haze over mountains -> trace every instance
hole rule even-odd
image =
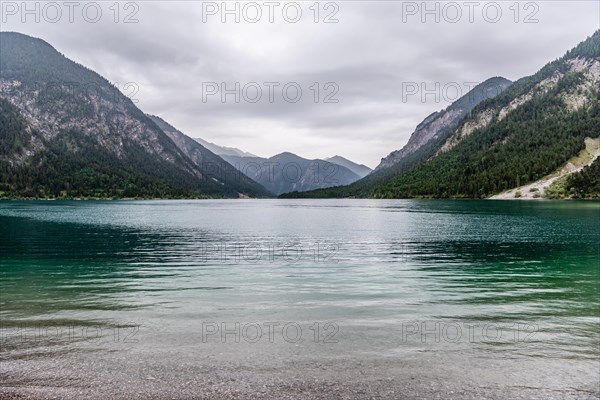
[[[189,157],[193,160],[197,158],[192,154],[194,148],[193,141],[202,144],[201,149],[209,149],[217,155],[228,162],[226,169],[230,164],[236,170],[260,184],[272,193],[278,195],[292,191],[302,191],[353,183],[370,172],[370,168],[355,163],[340,156],[336,156],[325,160],[309,160],[288,152],[282,153],[269,158],[262,158],[236,148],[227,147],[208,142],[200,138],[192,139],[176,129],[158,116],[148,115],[178,146]],[[232,171],[225,172],[231,176]],[[204,146],[205,142],[209,146]]]
[[[85,197],[99,198],[266,197],[277,195],[292,197],[457,197],[482,198],[540,179],[563,165],[585,147],[586,140],[600,136],[600,30],[560,59],[550,63],[533,76],[523,78],[513,83],[501,77],[494,77],[479,85],[445,109],[430,115],[418,125],[405,146],[384,157],[375,171],[339,156],[321,160],[309,160],[287,152],[264,159],[232,147],[225,147],[199,139],[192,139],[159,117],[146,115],[114,86],[98,74],[66,58],[43,40],[16,33],[0,32],[0,198],[62,198]],[[594,171],[598,169],[597,160],[593,165],[561,183],[565,187],[552,191],[574,197],[592,197],[600,192]]]
[[[236,148],[231,147],[221,146],[211,142],[209,142],[201,138],[195,137],[193,139],[212,152],[218,155],[223,156],[223,155],[245,157],[256,157],[256,155],[246,152]]]
[[[235,148],[221,146],[211,143],[199,138],[190,138],[157,116],[148,115],[177,145],[191,160],[205,160],[209,160],[217,165],[218,161],[207,154],[205,146],[195,146],[195,143],[208,143],[213,152],[228,163],[219,169],[226,175],[234,175],[236,171],[260,184],[270,192],[277,195],[295,190],[301,191],[325,188],[342,184],[351,184],[362,177],[350,169],[351,168],[365,175],[371,171],[368,167],[354,163],[340,156],[333,157],[331,161],[319,160],[308,160],[289,152],[279,154],[269,158],[262,158]]]
[[[284,152],[269,158],[253,157],[245,157],[222,155],[225,160],[251,178],[262,185],[270,191],[278,195],[294,191],[303,191],[342,185],[348,185],[358,180],[362,177],[346,167],[336,163],[319,159],[309,160],[288,152]],[[346,164],[350,165],[354,164],[346,160]]]
[[[361,178],[365,177],[367,175],[372,172],[372,169],[367,166],[363,164],[358,164],[351,161],[341,156],[337,155],[336,156],[325,158],[325,162],[326,161],[342,166],[348,169],[356,174]]]
[[[278,195],[292,191],[304,191],[350,184],[369,174],[372,170],[364,165],[360,165],[340,156],[336,156],[322,160],[318,159],[310,160],[289,152],[281,153],[269,158],[260,157],[236,148],[221,146],[196,137],[192,140],[197,142],[225,160],[237,170],[263,186],[272,193]],[[190,158],[194,158],[185,147],[192,146],[190,137],[186,136],[158,116],[148,115]],[[188,145],[180,145],[184,140]]]

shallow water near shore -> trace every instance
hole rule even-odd
[[[1,319],[0,396],[15,393],[72,398],[411,398],[599,398],[600,361],[600,202],[546,202],[371,200],[202,200],[198,201],[110,201],[0,202],[0,315]]]

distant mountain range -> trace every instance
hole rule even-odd
[[[365,176],[372,171],[369,167],[355,163],[341,156],[336,156],[323,160],[317,159],[311,160],[303,158],[293,153],[285,152],[269,158],[262,158],[236,148],[221,146],[199,138],[192,139],[201,144],[201,148],[208,149],[225,160],[238,171],[261,185],[271,192],[277,195],[291,191],[303,191],[329,187],[342,184],[350,184]],[[148,115],[178,146],[189,157],[193,160],[197,158],[192,155],[187,147],[194,146],[190,143],[191,139],[157,116]],[[186,146],[180,145],[185,140]]]
[[[355,163],[338,155],[329,158],[309,160],[289,152],[284,152],[269,158],[260,157],[236,148],[221,146],[197,137],[193,139],[212,152],[226,160],[238,170],[266,188],[271,192],[277,195],[291,191],[304,191],[330,187],[342,184],[350,184],[371,173],[372,169],[364,165]],[[171,132],[180,132],[158,117],[150,115],[148,116],[171,137]]]
[[[483,198],[538,180],[564,166],[566,162],[586,148],[586,138],[593,139],[600,137],[600,29],[561,58],[546,65],[534,75],[520,79],[512,84],[504,78],[491,78],[441,112],[433,113],[417,126],[406,146],[384,158],[374,172],[350,185],[299,193],[288,193],[283,197],[356,197],[401,198],[426,197]],[[570,197],[600,197],[600,178],[593,178],[600,159],[592,156],[593,164],[572,176],[564,179],[560,188],[549,188],[553,195],[546,195],[544,188],[538,197],[555,197],[558,192]],[[485,87],[499,89],[486,92]]]
[[[303,191],[349,184],[358,180],[361,176],[344,166],[337,163],[318,159],[309,160],[288,152],[284,152],[269,158],[253,157],[245,157],[222,155],[229,163],[276,195],[292,191]],[[360,166],[340,157],[335,160],[347,164],[362,171]]]
[[[321,160],[309,160],[287,152],[268,158],[261,158],[244,151],[189,137],[159,117],[145,114],[107,80],[89,69],[66,58],[43,40],[16,33],[0,32],[0,198],[167,198],[246,197],[353,197],[404,198],[423,197],[484,198],[520,187],[540,190],[540,197],[600,197],[599,159],[596,148],[585,145],[596,143],[600,133],[600,30],[563,56],[548,64],[535,74],[512,83],[502,77],[494,77],[479,85],[445,109],[431,114],[418,125],[405,146],[383,158],[375,171],[339,156]],[[567,174],[552,180],[552,189],[536,183],[559,169]],[[564,166],[583,152],[589,163],[575,169]]]

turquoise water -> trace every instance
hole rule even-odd
[[[4,387],[64,387],[94,386],[121,395],[133,384],[136,393],[181,390],[183,383],[202,376],[235,376],[241,388],[254,388],[254,377],[268,374],[282,381],[303,375],[313,383],[316,370],[324,381],[352,382],[382,376],[397,384],[421,375],[458,389],[484,385],[489,390],[551,390],[550,395],[597,398],[600,367],[600,260],[600,202],[569,202],[303,200],[212,200],[208,201],[54,202],[0,202],[0,314],[2,326],[1,373]],[[212,384],[204,380],[195,390],[204,390]]]

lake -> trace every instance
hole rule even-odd
[[[561,202],[389,200],[345,200],[76,201],[0,201],[0,304],[1,330],[0,397],[9,393],[84,399],[297,398],[318,399],[347,398],[498,398],[583,399],[600,397],[600,202]]]

